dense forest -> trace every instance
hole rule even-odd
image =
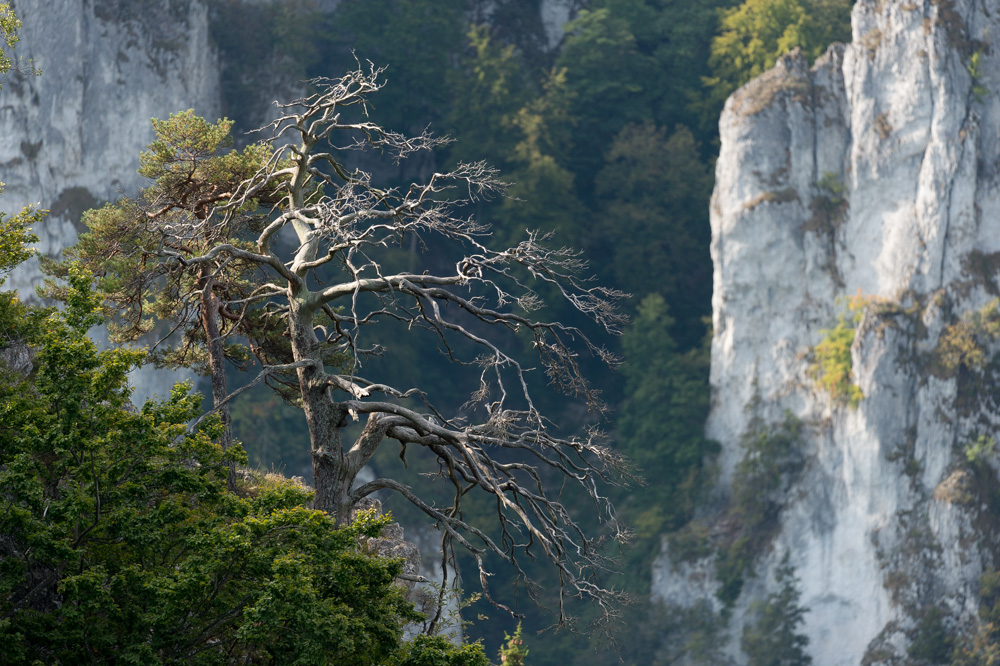
[[[617,493],[618,514],[635,529],[635,542],[622,556],[620,584],[638,600],[630,609],[626,662],[655,661],[664,637],[679,618],[661,618],[647,604],[651,560],[658,554],[661,535],[684,527],[712,479],[712,454],[717,446],[702,435],[709,404],[707,344],[712,286],[708,215],[720,108],[731,91],[773,65],[778,56],[799,45],[813,60],[832,42],[850,40],[849,3],[841,0],[767,0],[690,2],[643,0],[609,0],[581,3],[557,44],[541,31],[538,2],[511,0],[504,2],[344,2],[319,21],[303,7],[259,8],[254,16],[235,4],[220,6],[220,47],[242,52],[241,69],[226,73],[229,115],[242,123],[237,110],[248,109],[270,66],[298,67],[295,78],[329,74],[347,66],[351,54],[387,66],[388,87],[373,111],[386,125],[412,131],[427,127],[456,141],[433,157],[437,166],[484,158],[513,183],[511,199],[482,206],[477,215],[492,224],[499,239],[513,238],[527,227],[555,232],[558,243],[581,249],[602,283],[627,291],[633,324],[620,341],[621,371],[609,373],[594,361],[589,368],[616,409],[611,419],[617,444],[649,482]],[[307,451],[279,433],[301,421],[293,414],[274,420],[279,399],[265,393],[234,408],[235,431],[256,461],[293,470],[308,466]],[[614,651],[563,632],[534,635],[553,621],[522,603],[532,663],[604,663],[617,662]],[[514,622],[480,603],[471,611],[491,617],[469,626],[469,635],[496,646]],[[397,369],[448,384],[436,359],[399,348]],[[239,15],[242,30],[273,35],[246,55],[246,41],[230,28]],[[307,35],[285,59],[276,59],[288,34]],[[404,506],[392,504],[396,515],[420,519]],[[402,171],[430,168],[425,164],[402,165]],[[390,455],[381,464],[402,470]],[[403,181],[409,173],[389,174]]]
[[[342,0],[333,11],[321,11],[308,0],[274,3],[213,0],[213,38],[223,57],[224,108],[239,150],[250,146],[263,109],[262,91],[303,91],[301,81],[340,76],[359,60],[385,67],[386,87],[371,99],[370,115],[382,126],[413,135],[428,131],[454,141],[395,163],[367,166],[389,188],[481,159],[500,169],[509,197],[466,203],[466,212],[490,226],[497,247],[513,246],[527,229],[553,234],[554,244],[580,249],[599,283],[628,294],[623,307],[632,320],[621,337],[606,342],[624,362],[616,373],[595,357],[578,360],[614,411],[605,419],[583,415],[578,405],[550,396],[543,407],[561,421],[601,425],[638,472],[636,481],[610,489],[618,517],[635,532],[604,585],[624,590],[633,598],[622,610],[627,641],[587,636],[586,627],[599,611],[583,602],[570,609],[584,635],[555,626],[558,585],[542,560],[526,569],[539,582],[537,606],[504,582],[504,563],[493,562],[495,599],[525,616],[522,622],[478,596],[474,562],[458,550],[468,649],[402,640],[402,625],[416,617],[391,582],[398,569],[351,556],[358,540],[376,535],[386,522],[371,515],[344,529],[307,510],[307,489],[262,469],[310,479],[309,433],[300,407],[280,382],[248,391],[232,404],[232,435],[246,450],[212,448],[225,426],[209,419],[201,430],[185,435],[184,423],[198,414],[197,400],[180,388],[165,402],[129,409],[123,373],[143,359],[130,350],[98,352],[83,337],[103,309],[85,279],[66,267],[50,269],[67,281],[53,292],[68,302],[65,314],[30,309],[8,293],[0,305],[0,332],[29,342],[37,351],[36,371],[26,378],[5,376],[0,432],[26,432],[0,459],[3,479],[33,498],[18,515],[16,529],[53,548],[21,574],[41,580],[66,552],[92,564],[71,582],[85,604],[60,621],[41,614],[29,624],[0,620],[0,632],[34,641],[61,625],[56,641],[69,647],[110,604],[126,608],[133,637],[184,623],[189,634],[161,635],[160,659],[175,660],[199,640],[183,617],[183,590],[163,601],[163,586],[189,585],[223,565],[226,542],[295,529],[302,535],[266,541],[267,551],[251,552],[205,617],[245,595],[255,623],[224,637],[243,657],[327,664],[318,656],[358,626],[384,623],[387,629],[342,663],[475,663],[504,646],[504,663],[551,664],[672,663],[681,651],[711,663],[710,631],[692,631],[698,616],[670,617],[648,600],[652,561],[665,534],[684,535],[713,481],[714,443],[703,436],[709,406],[708,353],[712,282],[708,212],[718,140],[717,119],[727,96],[797,46],[813,60],[832,42],[850,40],[850,0],[580,0],[558,36],[545,33],[538,0]],[[420,385],[457,409],[475,388],[454,380],[449,364],[408,336],[399,336],[372,367],[403,385]],[[437,459],[381,448],[373,458],[378,477],[405,478],[431,498],[440,490],[418,473],[433,471]],[[753,664],[810,663],[794,634],[777,642],[763,625],[743,644]],[[153,566],[140,594],[131,585],[144,557],[124,552],[189,540],[184,578]],[[455,265],[447,245],[401,243],[387,261],[409,271]],[[74,447],[112,467],[138,465],[134,477],[103,496]],[[118,504],[111,532],[85,540],[71,518],[96,511],[89,498]],[[288,616],[293,587],[302,604],[303,645],[285,646],[282,626],[262,618]],[[58,469],[78,480],[48,518],[45,483]],[[573,308],[542,290],[545,316],[595,331]],[[770,601],[770,618],[795,628],[794,589]],[[103,569],[117,567],[130,596],[121,602],[97,583]],[[428,518],[405,502],[382,500],[408,531]],[[248,355],[228,368],[229,386],[245,386],[259,357]],[[333,594],[319,582],[347,575],[366,581],[366,587]],[[5,232],[0,238],[8,265],[22,259],[18,245],[31,237]],[[464,509],[474,520],[491,521],[490,502],[471,499]],[[288,593],[254,597],[252,572]],[[120,451],[122,431],[133,433],[145,453]],[[164,508],[154,517],[136,518],[155,495]],[[267,556],[283,550],[289,568],[271,571]],[[158,598],[164,605],[154,621],[137,611]],[[108,627],[96,651],[109,650],[120,627]],[[241,493],[233,494],[232,465],[258,470],[240,473]],[[161,363],[198,367],[205,359],[160,358]],[[720,567],[743,569],[736,551],[721,558]],[[671,632],[684,632],[686,644],[665,649]],[[6,612],[12,590],[6,569],[1,610]],[[52,442],[45,429],[62,427],[66,441]],[[148,659],[148,643],[138,642],[134,659]],[[178,499],[186,493],[202,498],[195,509]],[[101,389],[116,397],[104,403],[90,393]],[[339,608],[338,621],[320,617],[329,607]],[[70,381],[77,382],[68,404],[61,404]],[[605,527],[595,520],[584,529],[599,535]],[[37,397],[27,399],[22,382],[31,382]],[[774,439],[795,436],[792,423]],[[192,524],[210,536],[199,541]],[[25,649],[25,664],[39,655]],[[23,229],[31,214],[10,228]]]

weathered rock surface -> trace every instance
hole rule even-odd
[[[38,203],[51,211],[44,228],[35,230],[41,235],[40,251],[53,255],[75,240],[81,211],[135,190],[143,184],[137,173],[139,153],[152,140],[151,117],[164,118],[175,111],[192,108],[205,117],[216,118],[220,108],[217,61],[209,43],[207,7],[199,0],[163,0],[137,5],[109,0],[19,0],[16,8],[24,23],[16,54],[35,60],[45,74],[38,77],[10,76],[0,91],[0,172],[6,185],[0,209],[11,212],[29,203]],[[16,271],[11,282],[20,290],[30,290],[40,279],[35,265],[30,264]]]
[[[810,653],[816,666],[910,663],[907,648],[920,638],[922,622],[936,606],[943,628],[956,639],[975,630],[980,575],[998,565],[992,502],[998,461],[990,447],[972,463],[965,449],[997,435],[996,336],[987,304],[998,295],[996,271],[1000,266],[1000,53],[990,45],[1000,33],[1000,12],[972,0],[859,0],[853,11],[853,42],[833,47],[811,68],[797,52],[730,97],[720,122],[721,148],[711,212],[714,271],[712,367],[713,405],[707,433],[722,444],[719,497],[723,504],[743,451],[741,439],[755,417],[776,424],[788,410],[805,423],[805,470],[783,499],[777,534],[756,560],[756,577],[747,579],[727,627],[728,659],[747,663],[738,645],[751,603],[774,591],[773,571],[786,552],[797,571]],[[816,387],[813,350],[846,309],[846,298],[859,295],[868,299],[851,348],[853,379],[865,396],[855,408]],[[702,578],[684,586],[682,568],[663,555],[652,595],[668,603],[709,586]],[[960,330],[983,357],[950,364],[944,356]]]
[[[12,373],[16,376],[25,377],[29,375],[33,368],[33,353],[30,347],[16,340],[10,340],[0,339],[0,371],[6,371]]]
[[[442,582],[446,587],[454,584],[457,573],[452,565],[447,565],[447,579],[442,575],[440,557],[440,533],[425,524],[407,528],[408,532],[397,522],[384,527],[378,538],[366,539],[366,546],[370,552],[386,558],[403,560],[402,574],[395,583],[407,590],[410,600],[426,618],[424,625],[434,620],[436,632],[457,644],[464,640],[464,631],[460,621],[461,609],[458,597],[446,591],[443,604],[438,603]],[[383,513],[381,500],[371,497],[361,499],[353,508],[352,521],[358,512],[374,510],[379,516]],[[426,628],[418,623],[406,626],[406,638],[413,638]],[[428,553],[428,557],[421,557],[421,552]]]

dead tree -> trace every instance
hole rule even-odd
[[[313,94],[279,106],[280,117],[261,131],[268,151],[258,170],[204,214],[145,219],[151,233],[145,250],[169,266],[200,276],[200,286],[219,282],[226,266],[255,267],[258,278],[236,303],[217,292],[218,307],[239,316],[250,307],[289,336],[291,354],[281,362],[266,362],[256,381],[291,371],[310,434],[316,507],[346,522],[356,502],[378,491],[397,492],[433,519],[441,531],[444,552],[463,546],[477,560],[484,593],[489,597],[484,556],[491,551],[512,565],[523,578],[522,558],[540,553],[557,567],[561,583],[560,606],[568,594],[594,600],[610,615],[615,595],[601,586],[595,573],[608,566],[596,535],[586,533],[546,481],[553,474],[580,485],[593,502],[614,539],[625,538],[604,489],[618,478],[622,462],[595,428],[564,436],[537,407],[525,363],[498,341],[504,336],[527,336],[552,386],[602,414],[604,407],[580,370],[579,355],[590,354],[613,366],[617,359],[577,327],[539,318],[539,284],[610,333],[617,334],[625,321],[614,305],[620,294],[589,282],[577,252],[545,248],[552,239],[531,233],[517,246],[497,251],[487,246],[491,231],[464,212],[479,198],[502,196],[507,185],[484,163],[465,164],[403,188],[379,188],[365,170],[347,167],[349,151],[374,151],[397,161],[447,142],[426,132],[413,138],[384,129],[368,119],[367,98],[382,87],[379,68],[360,66],[343,78],[311,80]],[[394,386],[367,375],[367,359],[393,343],[384,337],[388,322],[427,336],[460,371],[477,373],[479,387],[462,407],[441,405],[420,386]],[[391,440],[431,452],[454,491],[451,506],[433,506],[398,478],[380,478],[354,488],[359,473],[380,446]],[[416,238],[421,245],[431,239],[460,256],[451,271],[419,273],[389,271],[385,250]],[[488,493],[496,502],[496,531],[484,531],[462,517],[462,497],[473,491]],[[241,229],[242,235],[190,251],[185,239],[215,237],[204,227]],[[363,419],[364,429],[355,441],[343,442],[344,425]],[[279,235],[294,231],[294,251],[283,253]],[[261,201],[270,205],[261,219]],[[253,212],[255,223],[242,223]]]

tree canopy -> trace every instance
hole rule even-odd
[[[772,67],[780,56],[799,46],[811,63],[822,54],[831,42],[850,42],[850,14],[854,0],[746,0],[743,5],[721,12],[721,33],[712,40],[710,63],[714,72],[706,82],[711,86],[715,98],[722,101],[737,88]]]
[[[0,345],[24,345],[32,350],[31,363],[14,367],[5,354],[0,369],[0,488],[0,639],[4,644],[4,664],[104,662],[158,664],[299,663],[487,666],[481,644],[457,648],[440,638],[422,637],[413,643],[402,641],[404,624],[421,619],[396,581],[403,563],[371,555],[365,545],[391,518],[362,512],[350,524],[338,525],[331,515],[309,508],[312,490],[278,475],[248,476],[235,493],[226,486],[231,461],[245,460],[238,444],[224,450],[217,440],[223,427],[217,418],[193,430],[187,425],[201,413],[199,397],[180,384],[167,399],[132,408],[127,373],[144,360],[144,351],[119,348],[100,351],[85,333],[101,320],[101,306],[83,269],[70,266],[65,313],[25,306],[10,292],[0,300]],[[0,249],[6,266],[19,255]]]

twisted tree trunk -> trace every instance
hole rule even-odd
[[[214,291],[214,279],[210,272],[211,268],[205,265],[201,271],[200,287],[201,291],[201,318],[206,337],[206,346],[208,353],[208,362],[212,386],[213,406],[218,413],[222,422],[223,430],[219,440],[223,450],[227,450],[232,444],[233,439],[231,414],[228,400],[229,392],[225,364],[225,349],[218,321],[221,305]],[[227,482],[230,490],[235,490],[235,465],[230,462]]]

